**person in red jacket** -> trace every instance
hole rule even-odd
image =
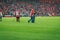
[[[3,15],[2,14],[3,12],[1,8],[0,9],[0,21],[2,21],[2,17]]]
[[[20,20],[20,10],[16,9],[15,13],[16,15],[16,21],[19,22],[20,22],[19,18]]]
[[[28,20],[28,24],[30,21],[33,23],[35,22],[35,11],[36,10],[32,9],[30,15],[31,19]]]

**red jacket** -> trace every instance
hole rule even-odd
[[[30,17],[34,15],[35,12],[34,9],[32,9],[30,15]]]
[[[15,11],[16,17],[20,17],[20,10],[17,10]]]

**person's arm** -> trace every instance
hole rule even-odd
[[[32,15],[32,10],[30,13],[30,18]]]

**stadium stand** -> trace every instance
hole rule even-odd
[[[0,0],[0,7],[3,11],[3,15],[9,15],[13,16],[11,15],[15,16],[14,12],[16,8],[20,10],[21,14],[21,16],[26,16],[24,17],[29,16],[31,10],[33,7],[36,11],[37,16],[60,16],[60,0]]]

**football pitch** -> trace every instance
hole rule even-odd
[[[60,40],[60,17],[36,17],[35,23],[30,23],[26,22],[31,18],[27,17],[22,17],[20,18],[20,22],[16,22],[16,19],[12,17],[13,18],[3,18],[2,22],[0,22],[0,40]]]

